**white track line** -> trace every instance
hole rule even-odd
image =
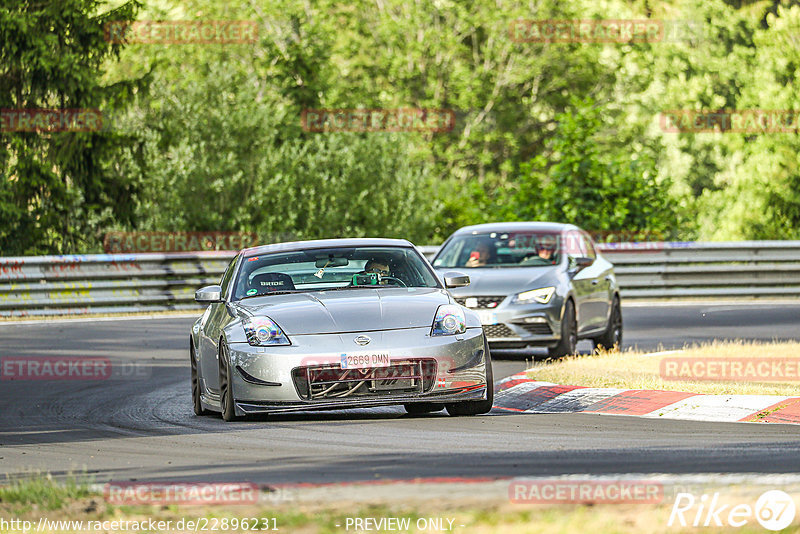
[[[746,417],[751,416],[768,407],[784,401],[793,397],[769,395],[696,395],[666,406],[644,415],[644,417],[659,417],[673,419],[726,422],[736,422]]]

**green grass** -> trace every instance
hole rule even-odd
[[[18,479],[7,479],[7,484],[0,486],[0,517],[15,517],[33,521],[44,515],[50,520],[112,520],[142,521],[151,518],[155,520],[171,520],[174,526],[180,519],[193,520],[200,518],[276,518],[279,531],[301,534],[339,534],[345,532],[346,518],[407,518],[411,520],[411,532],[435,532],[416,530],[416,520],[422,518],[451,518],[455,529],[447,534],[484,534],[505,533],[524,534],[593,532],[631,534],[656,534],[675,530],[666,527],[673,501],[669,497],[659,504],[582,504],[522,505],[510,503],[505,492],[495,490],[483,496],[479,485],[473,498],[452,500],[443,487],[442,496],[421,500],[406,488],[388,502],[361,501],[344,498],[339,501],[325,501],[308,500],[269,506],[258,504],[233,507],[225,506],[163,506],[157,505],[115,506],[105,503],[99,494],[92,492],[86,478],[71,477],[64,481],[55,481],[50,475],[34,474]],[[754,503],[765,487],[736,487],[727,485],[721,488],[703,488],[702,492],[722,491],[724,503]],[[765,531],[751,520],[746,527],[735,530],[741,534]],[[781,488],[791,495],[800,495],[800,486],[791,483]],[[713,533],[731,531],[723,528],[701,528],[702,532]],[[796,520],[786,531],[799,532]]]
[[[68,502],[93,495],[89,488],[89,482],[83,477],[78,477],[71,475],[63,482],[58,482],[49,474],[36,473],[32,475],[13,479],[7,476],[6,484],[0,485],[0,504],[6,504],[16,505],[16,508],[28,509],[35,505],[46,510],[54,510],[62,508]]]

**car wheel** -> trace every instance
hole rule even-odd
[[[419,403],[409,403],[403,405],[407,413],[412,414],[422,414],[436,412],[442,410],[445,406],[441,404],[430,403],[424,402]]]
[[[488,413],[492,409],[494,388],[492,362],[488,342],[484,336],[484,347],[486,367],[487,393],[487,399],[480,401],[466,401],[455,403],[450,403],[445,405],[448,414],[452,416],[468,416]]]
[[[621,348],[623,327],[622,320],[621,307],[619,298],[616,295],[613,300],[608,324],[606,330],[600,337],[593,339],[595,349],[618,350]]]
[[[549,348],[548,353],[550,357],[559,357],[576,354],[577,341],[577,324],[574,306],[572,300],[567,300],[561,326],[561,338],[555,347]]]
[[[220,373],[219,382],[220,380],[220,394],[221,414],[224,421],[234,421],[240,418],[235,414],[235,407],[232,386],[232,382],[230,378],[230,369],[227,348],[223,341],[220,341],[219,365]]]
[[[190,341],[191,378],[191,390],[194,414],[198,416],[208,415],[210,412],[202,406],[200,395],[200,387],[197,363],[193,346]]]

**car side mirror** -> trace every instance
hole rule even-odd
[[[594,260],[588,257],[570,257],[570,266],[568,272],[570,276],[575,276],[579,272],[585,268],[593,264]]]
[[[210,285],[197,290],[195,293],[195,301],[202,303],[213,303],[222,302],[222,291],[220,285]]]
[[[444,277],[445,287],[449,289],[452,288],[465,287],[470,284],[470,280],[469,276],[459,272],[453,271],[445,273]]]

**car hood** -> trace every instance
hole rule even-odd
[[[257,297],[240,301],[236,306],[246,314],[257,316],[267,316],[277,323],[287,335],[340,333],[420,327],[431,327],[437,307],[449,303],[450,299],[445,290],[432,288],[393,288],[371,289],[355,289],[307,292]]]
[[[463,297],[476,295],[491,296],[508,295],[531,289],[557,285],[557,276],[560,266],[552,266],[513,268],[479,268],[463,269],[462,272],[470,277],[470,284],[462,288],[456,288],[449,290],[454,297]],[[436,271],[441,275],[457,269],[440,269]]]

